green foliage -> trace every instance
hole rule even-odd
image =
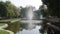
[[[20,9],[18,8],[9,1],[3,2],[1,0],[0,5],[0,17],[11,18],[20,16]]]
[[[4,30],[0,30],[0,34],[9,34],[11,33]]]
[[[2,17],[6,16],[6,10],[7,12],[6,7],[6,6],[4,2],[0,2],[0,16]]]
[[[15,6],[13,6],[13,10],[14,12],[16,17],[20,16],[20,8],[18,8]]]
[[[41,7],[40,5],[39,11],[40,9],[40,14],[42,14],[45,18],[48,14],[48,13],[46,9],[45,10],[44,5],[42,5]]]
[[[42,1],[45,6],[46,4],[48,8],[48,12],[50,16],[55,16],[56,18],[56,16],[60,18],[60,0],[42,0]]]
[[[6,25],[4,23],[0,23],[0,26]]]

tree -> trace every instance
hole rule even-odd
[[[26,10],[28,9],[21,7],[20,6],[21,10],[20,15],[22,17],[26,17]]]
[[[0,17],[12,18],[20,16],[20,8],[19,8],[14,5],[9,1],[3,2],[1,0],[0,5]]]
[[[2,17],[6,17],[6,16],[7,12],[6,14],[7,9],[6,11],[6,6],[4,2],[1,1],[0,4],[0,16]]]
[[[15,16],[15,14],[13,10],[13,5],[10,3],[12,2],[6,1],[6,4],[5,2],[6,6],[7,10],[6,8],[7,12],[7,17],[10,17],[8,18]]]
[[[17,8],[17,7],[13,5],[13,10],[15,14],[15,17],[19,17],[20,16],[20,12],[21,12],[20,8]]]
[[[60,18],[60,0],[42,0],[43,4],[47,5],[48,9],[48,13],[52,16],[56,16]]]
[[[46,6],[42,5],[39,7],[40,13],[41,14],[42,14],[45,18],[48,14],[47,10],[48,11],[45,7]]]

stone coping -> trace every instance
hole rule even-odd
[[[6,25],[0,26],[0,29],[7,28],[8,26],[8,24],[4,24]],[[3,24],[3,23],[2,22],[2,24]]]

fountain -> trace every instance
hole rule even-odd
[[[33,18],[33,9],[29,8],[29,9],[26,14],[27,14],[27,19],[32,20]]]
[[[34,10],[35,12],[34,8],[31,7],[27,8],[27,10],[26,14],[27,20],[23,20],[19,22],[28,23],[41,23],[43,21],[39,20],[33,20],[34,14]]]
[[[33,34],[38,34],[39,32],[39,29],[42,27],[40,25],[42,24],[42,20],[34,20],[35,15],[34,14],[34,10],[32,8],[28,8],[26,12],[26,15],[27,19],[22,20],[21,19],[20,24],[24,24],[23,25],[22,29],[24,27],[23,31],[20,31],[21,34],[24,33],[24,34],[30,32],[30,34],[34,33]],[[37,33],[37,32],[38,32],[38,33]]]

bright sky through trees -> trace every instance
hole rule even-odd
[[[34,6],[38,9],[41,4],[42,6],[42,4],[41,0],[8,0],[12,2],[12,4],[16,5],[17,7],[21,6],[25,7],[26,5],[30,5]],[[1,1],[5,1],[7,0],[3,0]]]

